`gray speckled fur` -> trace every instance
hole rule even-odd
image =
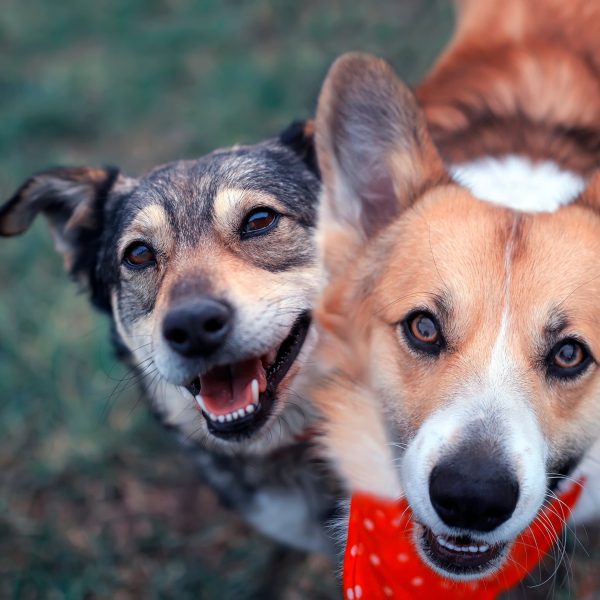
[[[336,511],[338,491],[337,483],[310,443],[298,440],[298,432],[311,424],[311,412],[300,398],[284,409],[282,422],[295,424],[261,452],[251,452],[241,443],[231,452],[209,443],[207,433],[195,435],[192,429],[169,420],[168,396],[194,407],[193,398],[180,398],[181,388],[173,385],[163,394],[147,380],[144,384],[144,369],[135,364],[139,359],[123,340],[122,333],[153,311],[160,282],[149,285],[142,291],[123,286],[120,257],[117,251],[122,234],[145,206],[158,203],[165,211],[177,248],[201,248],[213,225],[213,203],[219,189],[228,188],[265,192],[276,197],[289,213],[296,235],[290,236],[285,246],[266,247],[246,257],[254,266],[274,274],[292,272],[316,260],[313,237],[320,185],[311,140],[306,144],[302,125],[295,125],[296,130],[256,145],[219,150],[197,160],[180,161],[161,166],[136,179],[121,175],[117,169],[58,168],[39,173],[26,182],[0,210],[0,235],[16,235],[24,232],[39,211],[47,217],[59,249],[69,260],[71,275],[88,289],[94,305],[111,316],[113,339],[118,356],[138,371],[151,409],[167,428],[173,429],[188,448],[199,467],[200,475],[217,493],[221,500],[258,529],[278,540],[296,547],[333,554],[334,544],[325,525]],[[207,284],[199,276],[181,285],[194,287]],[[79,217],[75,225],[70,220],[76,213]],[[200,419],[197,409],[192,418]]]

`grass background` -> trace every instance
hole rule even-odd
[[[148,415],[126,373],[111,356],[105,320],[91,311],[85,298],[68,282],[42,222],[20,239],[0,240],[0,597],[20,599],[161,598],[251,599],[258,598],[337,598],[338,592],[331,566],[323,559],[283,550],[242,525],[235,516],[219,508],[210,491],[200,488],[188,459]],[[219,146],[256,141],[275,133],[292,120],[312,114],[322,78],[333,59],[346,50],[365,50],[390,59],[405,79],[413,81],[425,71],[449,37],[453,18],[447,0],[304,1],[164,0],[86,1],[3,0],[0,23],[0,196],[5,200],[31,172],[59,164],[115,164],[134,176],[163,161],[198,156]],[[591,568],[584,560],[579,580],[585,581]]]

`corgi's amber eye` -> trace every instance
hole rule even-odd
[[[439,324],[436,319],[432,314],[425,311],[419,311],[410,314],[403,322],[403,326],[406,338],[408,342],[414,349],[431,354],[438,355],[442,348],[444,343]]]
[[[411,332],[415,338],[426,343],[435,343],[439,337],[439,333],[436,324],[432,319],[425,315],[419,315],[413,319],[410,324]]]
[[[566,343],[560,347],[554,358],[554,363],[557,367],[564,368],[571,368],[581,363],[584,357],[584,352],[580,345],[573,343]]]
[[[273,228],[279,219],[279,214],[271,209],[267,208],[259,208],[251,211],[246,217],[242,225],[240,232],[242,239],[265,233]]]
[[[156,258],[152,249],[147,245],[141,242],[134,242],[127,247],[124,254],[123,263],[128,267],[134,269],[141,269],[153,266],[156,264]]]
[[[548,357],[548,367],[551,375],[561,378],[567,378],[574,377],[582,373],[589,365],[592,361],[591,355],[585,345],[578,341],[573,339],[566,339],[555,345]]]

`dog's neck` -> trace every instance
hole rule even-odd
[[[539,3],[507,0],[499,12],[497,3],[487,0],[461,0],[456,35],[429,75],[416,89],[416,94],[423,108],[434,142],[453,175],[473,191],[476,196],[521,210],[542,211],[553,210],[575,198],[597,167],[600,147],[600,97],[598,91],[600,60],[595,29],[599,9],[582,0],[574,0],[567,5],[559,0],[545,0],[545,14],[540,14]],[[569,26],[556,27],[559,13]]]

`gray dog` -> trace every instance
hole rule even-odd
[[[149,405],[165,426],[173,429],[192,448],[204,478],[226,503],[263,533],[298,548],[330,552],[332,544],[323,526],[335,508],[336,484],[314,452],[311,437],[312,410],[301,394],[304,365],[315,342],[310,313],[319,284],[313,236],[320,183],[314,155],[312,122],[292,124],[281,136],[255,145],[218,150],[198,160],[178,161],[156,168],[140,178],[131,178],[112,168],[58,168],[39,173],[25,182],[0,210],[0,236],[23,234],[39,212],[46,217],[70,275],[89,291],[93,305],[110,315],[116,352],[139,374]]]

